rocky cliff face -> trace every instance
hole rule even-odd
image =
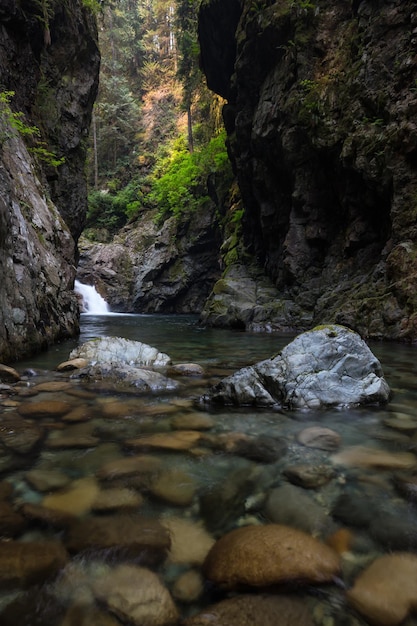
[[[127,226],[117,234],[111,243],[92,243],[83,239],[80,243],[80,260],[77,276],[81,282],[94,285],[107,301],[112,311],[143,313],[199,313],[214,283],[220,276],[219,256],[220,233],[216,225],[215,204],[211,202],[188,216],[170,217],[160,228],[156,223],[154,210],[144,213],[139,223]]]
[[[214,290],[203,315],[210,324],[233,322],[249,328],[253,323],[274,328],[302,329],[319,322],[332,321],[351,326],[367,337],[417,340],[417,292],[413,285],[417,269],[417,11],[413,0],[358,1],[300,0],[270,1],[209,0],[201,5],[200,22],[202,61],[210,87],[229,98],[224,113],[231,153],[244,205],[242,224],[244,255],[227,269],[221,285]],[[269,301],[265,303],[265,291],[259,301],[255,292],[245,297],[235,280],[248,284],[248,272],[252,278],[263,274],[272,281]],[[246,303],[242,310],[231,310],[229,282]],[[223,23],[224,38],[214,41],[209,30],[212,23]]]
[[[84,175],[84,164],[91,111],[97,88],[99,64],[95,20],[80,0],[34,2],[27,0],[7,0],[0,6],[0,69],[3,99],[0,103],[0,268],[2,278],[0,289],[0,361],[12,361],[45,347],[55,340],[78,332],[78,310],[73,288],[77,257],[76,242],[83,226],[86,209],[86,189]],[[55,162],[64,159],[60,166]]]

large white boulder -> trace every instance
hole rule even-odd
[[[324,325],[299,335],[276,356],[240,370],[213,386],[201,401],[233,405],[260,406],[291,409],[304,408],[346,407],[367,404],[381,404],[389,401],[390,389],[383,376],[381,364],[366,344],[356,332],[339,325]]]

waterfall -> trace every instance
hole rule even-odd
[[[82,306],[82,313],[93,315],[99,315],[108,314],[110,311],[108,304],[100,294],[96,290],[94,286],[84,284],[75,279],[74,288],[75,292],[81,296]]]

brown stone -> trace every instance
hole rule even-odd
[[[173,585],[172,592],[174,597],[184,603],[192,603],[197,601],[202,595],[204,591],[204,581],[200,572],[194,569],[192,569],[185,572],[178,577]]]
[[[45,400],[43,401],[37,401],[27,402],[20,405],[18,411],[23,417],[38,418],[47,418],[63,416],[71,410],[71,404],[67,402],[58,400]]]
[[[13,368],[9,366],[3,365],[5,364],[0,364],[0,381],[13,383],[14,382],[19,382],[21,379],[20,374]]]
[[[92,505],[92,510],[98,512],[108,512],[120,510],[135,510],[142,506],[144,500],[142,496],[134,490],[126,488],[111,488],[100,491]]]
[[[136,449],[152,448],[157,449],[162,449],[176,451],[185,451],[190,449],[201,439],[201,432],[183,430],[170,433],[158,433],[129,440],[125,442],[127,446]]]
[[[108,609],[112,613],[123,622],[138,626],[168,626],[176,624],[179,618],[179,613],[168,591],[155,573],[145,568],[132,565],[123,564],[112,569],[107,576],[103,576],[93,584],[93,591],[99,603],[104,603]]]
[[[151,474],[160,469],[162,462],[159,458],[149,455],[140,455],[136,456],[122,458],[111,461],[102,466],[97,473],[97,477],[101,480],[113,480],[141,474]]]
[[[170,468],[163,471],[162,470],[151,483],[149,488],[151,493],[158,498],[170,504],[178,506],[187,506],[191,504],[196,491],[197,486],[193,478],[186,472],[180,469]]]
[[[33,469],[25,474],[25,479],[35,490],[42,492],[47,492],[57,490],[67,486],[72,481],[69,477],[61,471],[52,469]]]
[[[32,503],[25,503],[19,509],[25,518],[37,522],[42,525],[49,526],[59,529],[63,529],[67,528],[76,520],[75,516],[69,513],[51,509],[41,505]]]
[[[161,522],[168,531],[171,539],[171,544],[168,556],[168,561],[173,564],[190,565],[202,565],[210,550],[215,542],[214,538],[204,527],[202,523],[177,517],[170,517],[161,519]]]
[[[217,604],[211,605],[195,616],[182,621],[183,626],[313,626],[314,623],[307,603],[301,598],[287,596],[263,595],[243,595],[221,601]]]
[[[27,521],[25,519],[20,513],[16,512],[12,505],[8,502],[4,501],[0,501],[0,536],[5,537],[15,537],[21,534],[27,525]]]
[[[62,421],[69,423],[75,423],[88,421],[91,417],[91,408],[87,406],[78,406],[73,409],[62,417]]]
[[[21,418],[18,414],[8,413],[1,416],[0,423],[0,440],[3,445],[10,450],[19,454],[28,454],[34,450],[44,437],[44,429],[39,426]]]
[[[191,376],[200,377],[204,375],[204,371],[203,367],[197,364],[193,363],[183,363],[179,364],[173,365],[168,368],[167,373],[168,376],[174,375],[183,376]]]
[[[67,381],[45,381],[47,382],[39,383],[32,388],[37,392],[64,392],[71,388],[72,384]]]
[[[335,475],[334,469],[326,465],[317,465],[299,464],[297,465],[287,466],[283,472],[286,478],[292,483],[303,487],[307,489],[315,489],[328,483]]]
[[[373,468],[398,470],[403,469],[411,469],[417,466],[417,458],[412,452],[391,452],[364,446],[352,446],[343,450],[332,456],[332,461],[337,465],[341,465],[364,468]]]
[[[208,430],[212,428],[215,424],[214,420],[207,415],[198,413],[185,413],[176,416],[171,419],[170,424],[173,429],[184,430],[191,430],[195,431]]]
[[[380,626],[395,626],[403,622],[409,613],[417,611],[417,555],[406,553],[393,553],[378,558],[357,577],[352,588],[347,593],[347,598],[351,605],[369,621]]]
[[[84,449],[88,448],[95,447],[100,443],[100,439],[96,437],[89,435],[70,436],[65,434],[65,430],[62,435],[61,433],[59,436],[49,437],[45,443],[46,448],[55,450],[58,449]]]
[[[70,528],[66,541],[66,545],[71,552],[81,552],[87,550],[102,550],[108,555],[139,560],[141,564],[152,565],[164,560],[170,547],[170,539],[168,531],[155,519],[149,519],[133,515],[114,515],[103,517],[93,517],[82,519]]]
[[[48,541],[40,542],[25,542],[9,541],[7,542],[0,542],[0,589],[15,587],[25,587],[34,584],[40,584],[63,568],[68,559],[67,552],[61,544],[57,542]]]
[[[340,568],[339,555],[328,546],[304,532],[290,527],[274,524],[243,527],[232,531],[219,539],[210,551],[203,566],[207,578],[223,588],[232,589],[242,584],[257,587],[293,582],[310,584],[328,582],[338,575]]]
[[[81,369],[88,366],[89,361],[83,358],[75,358],[61,363],[55,368],[59,371],[69,371],[77,369]]]
[[[81,603],[70,607],[65,615],[63,621],[57,626],[120,626],[120,621],[108,613],[93,606],[85,605]]]
[[[341,442],[341,438],[338,433],[328,428],[314,426],[303,429],[297,436],[297,441],[305,446],[319,449],[327,451],[332,451],[338,448]]]
[[[42,504],[44,507],[78,516],[85,514],[91,511],[93,504],[99,493],[99,487],[97,481],[92,477],[86,477],[72,482],[66,489],[55,492],[44,497]]]
[[[12,484],[5,480],[4,481],[0,481],[0,501],[7,500],[12,496],[14,490]]]

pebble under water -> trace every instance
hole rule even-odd
[[[417,626],[417,432],[416,347],[398,344],[370,344],[380,361],[394,396],[387,406],[340,410],[279,412],[254,409],[210,408],[194,402],[211,385],[237,369],[278,353],[293,337],[200,328],[193,316],[114,315],[98,316],[83,315],[80,341],[68,341],[29,361],[15,364],[22,381],[0,389],[0,625],[5,626],[114,626],[121,625],[162,626],[181,623],[193,626],[355,626],[369,624]],[[272,524],[284,525],[315,537],[338,554],[341,569],[328,580],[318,571],[292,578],[286,571],[270,585],[257,571],[249,572],[254,583],[221,585],[208,579],[204,560],[215,541],[234,529]],[[87,384],[55,369],[77,344],[105,334],[146,342],[171,356],[173,363],[198,363],[204,368],[204,376],[177,376],[180,386],[177,392],[159,395],[116,392],[104,384]],[[361,574],[380,558],[398,556],[397,560],[383,561],[363,584],[376,605],[363,611],[351,592]],[[312,556],[301,539],[291,557],[291,567],[302,573]],[[266,567],[274,548],[260,540],[258,553],[253,555],[254,569]],[[250,561],[243,543],[242,560]]]

